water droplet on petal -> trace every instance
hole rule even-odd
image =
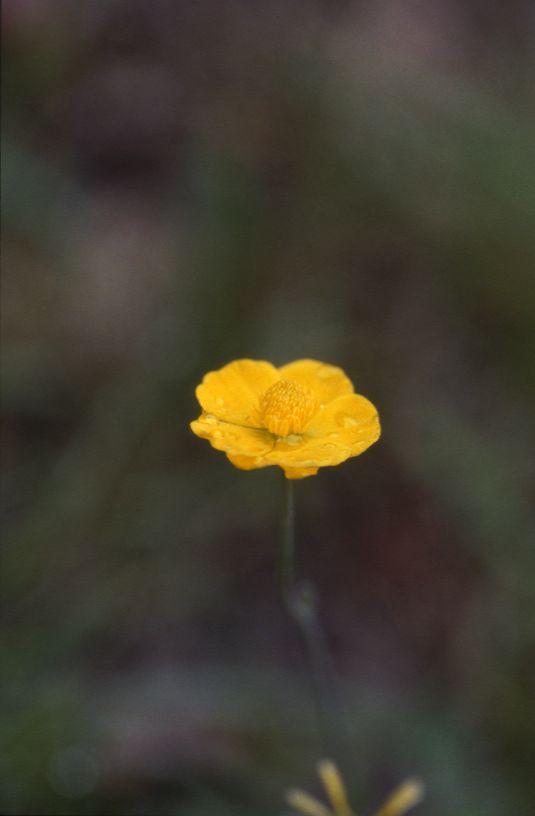
[[[355,427],[359,424],[356,419],[350,415],[344,412],[339,412],[335,418],[336,423],[341,427],[348,429]]]
[[[317,370],[317,376],[322,379],[326,379],[336,375],[338,370],[332,366],[324,366]]]
[[[223,435],[221,430],[215,430],[213,436],[217,439],[221,438],[222,436]]]
[[[223,398],[222,397],[218,397],[216,400],[216,404],[220,407],[223,407],[225,404],[225,402]]]
[[[207,424],[213,425],[217,424],[218,421],[215,416],[211,414],[207,414],[204,418],[204,419]]]

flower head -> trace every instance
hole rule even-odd
[[[335,764],[329,760],[323,760],[318,763],[318,773],[322,781],[330,806],[323,805],[320,801],[299,789],[294,789],[288,792],[286,799],[292,808],[305,816],[355,816],[349,804],[343,780]],[[401,816],[421,801],[423,797],[423,785],[419,780],[409,779],[395,790],[374,816]]]
[[[200,437],[208,439],[213,447],[224,452],[235,467],[248,470],[277,465],[283,468],[286,478],[295,479],[315,475],[320,467],[336,465],[361,453],[380,437],[380,425],[376,408],[365,397],[355,394],[351,382],[340,368],[309,359],[298,360],[278,368],[268,362],[242,359],[230,363],[219,370],[207,373],[196,390],[196,395],[203,410],[200,417],[190,424],[193,432]]]

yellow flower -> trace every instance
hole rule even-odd
[[[207,373],[195,391],[203,412],[191,425],[193,432],[200,437],[207,439],[214,448],[225,452],[230,462],[240,469],[249,470],[274,465],[280,466],[288,479],[297,479],[317,474],[319,467],[336,465],[361,453],[380,437],[380,426],[377,411],[370,401],[354,392],[352,383],[340,368],[309,359],[298,360],[276,369],[270,362],[242,359],[230,363],[219,370]]]
[[[322,760],[318,765],[318,773],[321,779],[329,801],[329,807],[303,791],[296,789],[289,791],[286,797],[287,802],[298,812],[307,816],[355,816],[349,804],[343,781],[339,772],[334,763],[329,760]],[[423,797],[423,785],[419,780],[410,779],[398,787],[374,816],[401,816],[421,801]]]

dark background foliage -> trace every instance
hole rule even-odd
[[[367,814],[405,775],[420,774],[429,790],[421,815],[492,816],[531,812],[534,723],[533,381],[535,293],[534,16],[531,2],[447,2],[226,2],[5,0],[4,12],[2,362],[3,671],[1,813],[239,816],[282,813],[283,790],[296,783],[314,789],[314,765],[320,754],[300,639],[280,609],[276,579],[281,478],[273,468],[244,474],[190,433],[188,423],[198,412],[193,389],[204,373],[240,356],[281,363],[310,356],[340,365],[382,413],[383,437],[366,455],[297,484],[299,573],[315,582],[340,689],[347,743],[342,762],[356,808]]]

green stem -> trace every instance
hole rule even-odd
[[[342,733],[340,712],[335,672],[325,639],[318,612],[317,594],[311,582],[305,581],[295,582],[295,510],[293,481],[284,477],[283,498],[283,512],[282,541],[280,565],[280,579],[283,605],[299,630],[305,650],[309,670],[321,750],[323,755],[339,761],[338,743]]]
[[[282,596],[284,605],[289,609],[291,602],[291,594],[294,578],[295,546],[295,507],[294,488],[293,481],[286,478],[283,474],[283,514],[282,543],[280,565],[280,580]]]

